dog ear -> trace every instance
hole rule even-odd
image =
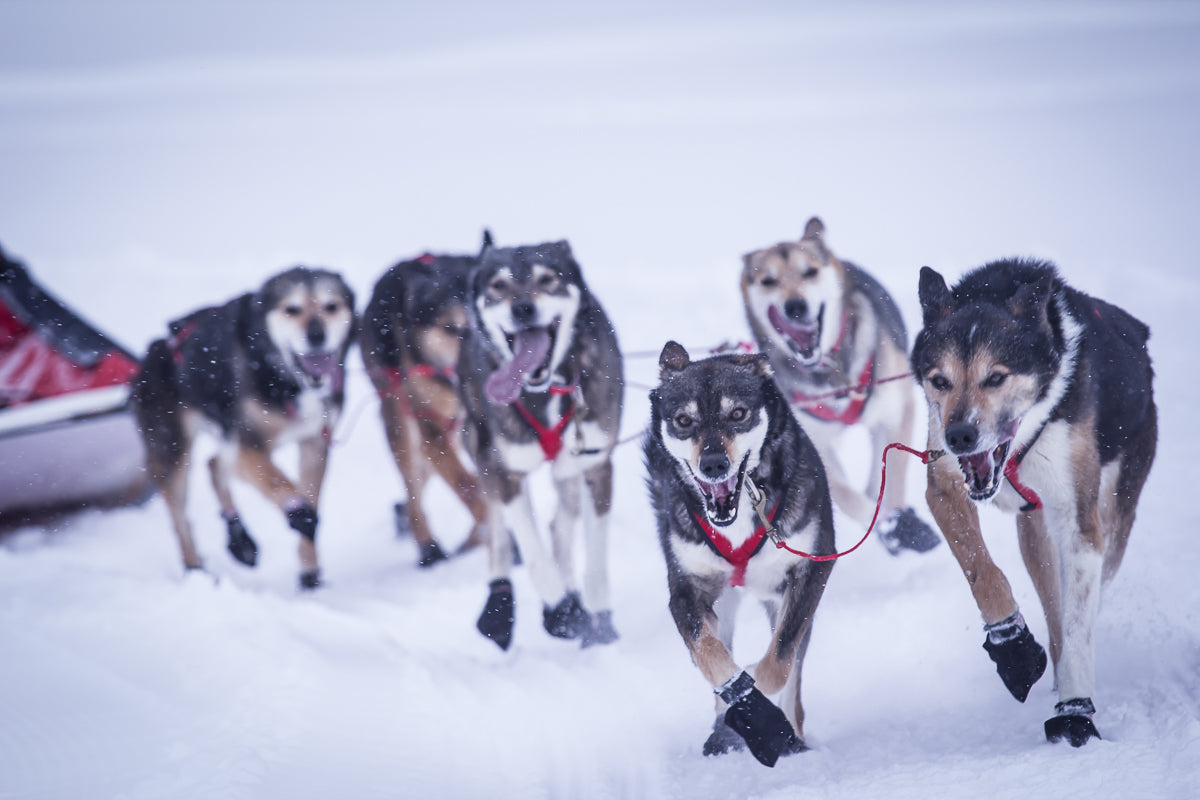
[[[486,251],[494,246],[493,237],[492,233],[489,228],[484,228],[483,231],[480,252],[480,257]]]
[[[920,273],[918,294],[923,314],[923,322],[925,327],[929,327],[947,316],[952,312],[954,303],[953,297],[942,276],[930,267],[923,266]]]
[[[664,378],[672,374],[680,372],[690,364],[690,358],[685,348],[672,339],[665,344],[659,358],[660,378]]]
[[[743,353],[732,356],[731,360],[736,364],[753,368],[760,376],[768,378],[772,377],[774,373],[767,356],[763,353]]]
[[[1054,275],[1046,274],[1033,283],[1027,283],[1020,286],[1009,301],[1009,309],[1014,318],[1033,321],[1039,324],[1048,325],[1047,308],[1053,289]]]
[[[802,239],[816,239],[821,237],[825,231],[825,227],[822,221],[819,217],[813,216],[806,224]]]

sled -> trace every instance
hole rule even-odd
[[[9,259],[0,250],[0,522],[41,514],[90,506],[111,506],[140,501],[150,493],[142,445],[129,404],[129,384],[139,368],[136,358],[41,288],[22,264]]]

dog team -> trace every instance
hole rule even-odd
[[[1146,326],[1121,309],[1066,286],[1053,264],[1025,259],[999,260],[967,272],[953,287],[927,266],[916,281],[923,323],[911,346],[897,305],[876,278],[829,250],[822,221],[812,218],[800,237],[744,255],[740,289],[758,353],[722,353],[695,360],[675,341],[663,346],[643,445],[648,487],[667,570],[670,612],[697,668],[713,688],[718,713],[702,751],[708,756],[747,748],[763,765],[804,749],[801,670],[814,614],[836,559],[833,504],[863,528],[872,525],[888,552],[927,551],[944,539],[959,563],[984,621],[984,648],[1008,690],[1023,703],[1048,662],[984,542],[976,505],[988,503],[1015,516],[1021,553],[1044,611],[1058,700],[1044,736],[1079,747],[1094,737],[1095,619],[1102,589],[1120,565],[1158,437]],[[616,641],[608,572],[608,535],[624,388],[623,359],[613,328],[566,241],[501,248],[486,232],[479,255],[425,255],[394,265],[378,280],[360,318],[350,286],[334,271],[294,267],[222,306],[199,310],[169,325],[169,335],[150,344],[131,398],[146,447],[148,471],[165,500],[186,569],[203,567],[185,510],[192,442],[206,432],[221,443],[208,465],[234,559],[253,568],[259,552],[234,503],[229,481],[239,476],[276,505],[299,536],[300,586],[319,587],[318,508],[333,429],[344,406],[345,356],[356,338],[379,402],[384,432],[408,494],[401,512],[423,568],[448,558],[423,508],[424,489],[434,473],[453,489],[473,519],[461,549],[489,547],[489,592],[476,628],[504,650],[512,643],[515,614],[512,568],[523,563],[541,602],[546,632],[590,646]],[[927,503],[941,537],[905,504],[904,464],[895,464],[885,487],[873,475],[864,493],[849,480],[839,458],[839,443],[852,425],[866,428],[873,457],[911,438],[915,416],[912,381],[921,387],[928,407]],[[763,604],[773,633],[762,659],[743,669],[730,654],[737,603],[747,592]],[[558,500],[545,538],[534,517],[529,476],[547,466]],[[300,475],[294,482],[271,461],[275,448],[297,442]],[[576,577],[576,528],[582,528],[583,578]]]

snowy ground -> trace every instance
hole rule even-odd
[[[338,3],[171,3],[10,0],[0,5],[0,244],[100,327],[138,351],[180,312],[232,296],[296,261],[339,267],[364,297],[386,265],[426,249],[473,251],[485,223],[504,244],[568,237],[629,352],[657,350],[669,336],[697,348],[747,334],[735,287],[741,252],[799,234],[809,214],[824,216],[832,248],[878,274],[916,324],[916,268],[928,263],[952,276],[993,257],[1024,253],[1054,259],[1075,286],[1120,303],[1152,326],[1162,441],[1124,567],[1108,591],[1098,632],[1098,725],[1105,739],[1080,750],[1046,745],[1040,729],[1054,702],[1048,678],[1020,706],[1006,693],[981,648],[980,618],[947,549],[892,559],[875,544],[838,564],[820,609],[804,678],[811,751],[766,770],[746,754],[707,760],[698,753],[712,717],[708,691],[673,628],[636,445],[619,450],[612,565],[619,643],[589,652],[544,635],[528,577],[518,572],[516,646],[503,655],[472,628],[486,593],[483,554],[419,572],[412,543],[393,536],[389,507],[399,493],[365,379],[356,371],[323,506],[320,545],[329,586],[312,595],[295,591],[295,537],[256,495],[239,494],[263,551],[259,570],[243,570],[225,554],[213,498],[198,480],[191,509],[212,574],[182,576],[162,502],[21,528],[0,540],[0,798],[633,797],[674,798],[1194,798],[1200,781],[1200,608],[1195,587],[1200,515],[1187,500],[1200,433],[1194,418],[1200,134],[1200,6],[1188,3],[598,3]],[[985,515],[990,544],[1043,643],[1046,632],[1008,520]],[[630,359],[625,431],[644,424],[653,361]],[[465,515],[442,489],[435,522],[451,544],[466,531]],[[754,661],[767,631],[748,605],[737,655]],[[910,498],[921,503],[918,469],[910,469]],[[839,518],[840,541],[858,537],[857,527]]]

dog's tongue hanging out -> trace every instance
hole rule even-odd
[[[339,367],[339,361],[336,353],[330,352],[319,352],[300,355],[296,357],[301,370],[315,382],[319,382],[327,378],[332,377]]]
[[[514,335],[512,345],[514,355],[511,360],[502,365],[489,376],[485,386],[486,395],[491,402],[502,405],[511,404],[520,396],[526,375],[542,366],[548,356],[552,341],[548,328],[539,327],[521,330]]]

